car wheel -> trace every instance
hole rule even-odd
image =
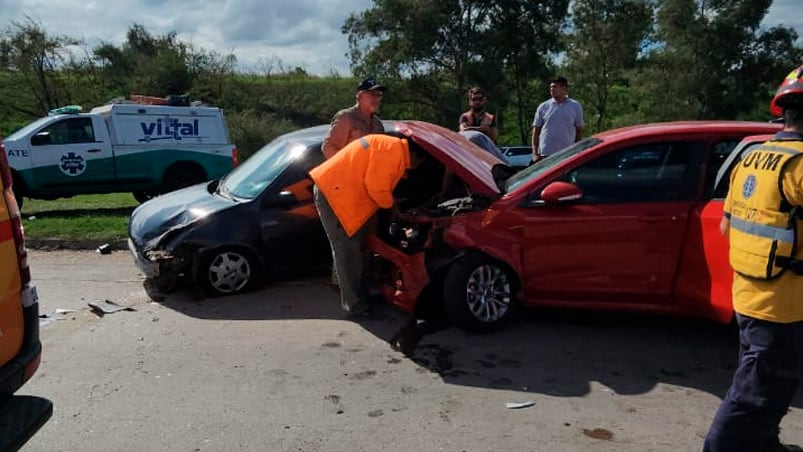
[[[497,262],[481,254],[473,253],[462,258],[448,269],[444,283],[444,306],[449,319],[460,328],[475,333],[485,333],[499,329],[511,318],[514,306],[514,279],[509,269]]]
[[[229,248],[208,252],[200,261],[195,278],[209,295],[223,295],[234,294],[255,287],[260,266],[257,260],[251,253],[236,249]]]
[[[177,283],[177,278],[173,275],[162,275],[152,278],[146,278],[143,282],[143,287],[150,299],[156,302],[161,302],[165,300],[168,294],[172,293],[176,289]]]

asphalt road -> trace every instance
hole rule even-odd
[[[430,330],[389,306],[382,306],[377,316],[357,322],[343,318],[326,276],[284,282],[244,296],[201,300],[182,292],[159,303],[150,302],[142,288],[141,278],[126,251],[103,255],[86,251],[30,252],[33,277],[41,297],[43,363],[22,393],[49,397],[55,404],[54,415],[22,451],[550,451],[697,451],[728,383],[736,360],[736,330],[704,322],[569,312],[533,312],[501,333],[476,337],[454,329]],[[803,397],[799,397],[782,425],[782,439],[803,445]],[[133,309],[98,316],[88,304],[107,300]],[[530,406],[512,410],[506,403],[535,402]]]

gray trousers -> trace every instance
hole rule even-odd
[[[344,230],[326,198],[315,185],[314,190],[314,201],[322,224],[331,246],[335,272],[339,281],[341,301],[342,308],[347,312],[351,312],[364,306],[365,301],[364,286],[364,275],[366,258],[364,243],[368,223],[362,227],[350,238]]]

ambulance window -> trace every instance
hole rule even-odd
[[[91,118],[70,118],[52,124],[36,134],[39,136],[49,136],[49,140],[42,142],[31,142],[35,145],[43,144],[58,145],[81,143],[89,143],[95,141]]]

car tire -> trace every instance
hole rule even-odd
[[[224,248],[204,253],[199,260],[196,270],[196,280],[208,295],[213,296],[230,295],[250,290],[256,287],[261,279],[261,266],[258,260],[251,252],[235,248]]]
[[[146,293],[151,300],[157,302],[161,302],[165,300],[168,294],[172,293],[177,288],[177,278],[173,275],[162,275],[152,278],[146,278],[143,282],[143,287]]]
[[[449,269],[444,280],[444,307],[448,317],[459,328],[475,333],[487,333],[497,330],[506,324],[513,315],[515,304],[515,279],[510,269],[498,262],[480,253],[471,253],[455,262]]]

